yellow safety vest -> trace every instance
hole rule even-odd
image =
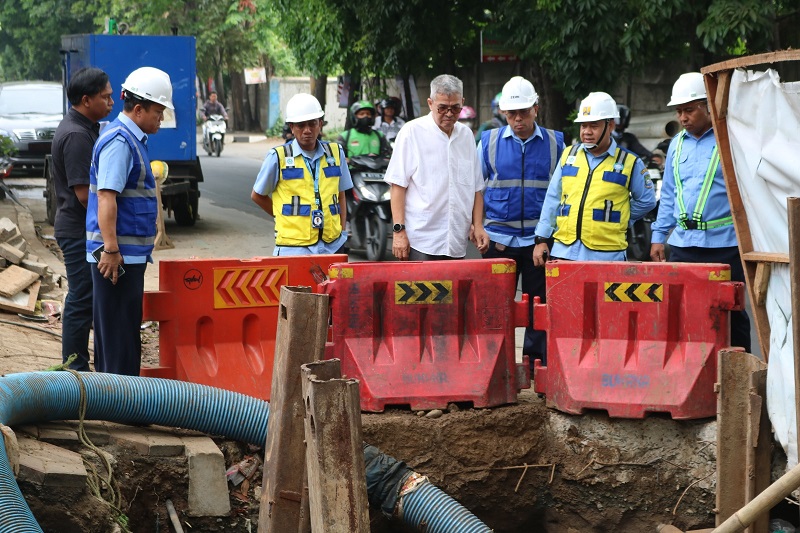
[[[318,187],[315,187],[315,180],[302,155],[293,156],[290,143],[275,147],[279,165],[279,181],[272,195],[275,218],[276,244],[283,246],[308,246],[317,242],[320,238],[327,243],[333,242],[341,235],[342,229],[340,214],[339,189],[339,179],[341,175],[339,144],[332,142],[321,142],[325,155],[317,161]],[[312,215],[315,211],[320,211],[323,216],[322,228],[313,227]]]
[[[594,170],[590,170],[587,154],[581,145],[574,145],[570,151],[564,151],[561,158],[562,178],[562,195],[556,218],[557,230],[553,237],[567,246],[579,240],[589,249],[599,251],[620,251],[627,249],[626,232],[630,216],[630,180],[637,157],[629,152],[618,147],[613,157],[608,155]]]

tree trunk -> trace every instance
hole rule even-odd
[[[321,105],[324,111],[326,104],[327,75],[323,75],[316,77],[311,77],[310,82],[311,90],[311,94],[317,98]]]
[[[529,70],[530,74],[529,80],[533,83],[539,98],[540,109],[537,123],[544,127],[560,131],[565,131],[565,135],[569,135],[567,130],[570,125],[567,120],[571,107],[570,103],[566,101],[564,95],[557,89],[541,67],[537,64],[532,64]],[[565,138],[565,143],[569,146],[572,140]]]

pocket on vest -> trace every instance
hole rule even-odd
[[[484,192],[484,203],[487,219],[503,221],[508,218],[510,191],[508,188],[487,187]]]
[[[603,172],[602,180],[605,182],[615,183],[616,184],[624,187],[628,185],[627,184],[628,179],[626,175],[618,172],[608,171]]]

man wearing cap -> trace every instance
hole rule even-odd
[[[559,166],[553,174],[536,231],[537,241],[533,254],[534,264],[540,266],[546,262],[548,254],[546,238],[553,237],[552,258],[583,261],[625,261],[627,245],[626,233],[629,223],[641,218],[655,207],[656,203],[652,183],[643,162],[628,150],[618,147],[612,136],[619,115],[616,103],[606,92],[592,92],[582,101],[575,122],[580,124],[580,144],[576,144],[563,152]]]
[[[463,82],[454,76],[445,74],[435,77],[431,82],[431,93],[428,102],[430,113],[406,123],[397,136],[394,151],[384,178],[391,186],[391,207],[394,224],[392,250],[397,259],[418,261],[460,259],[466,256],[468,239],[472,238],[479,252],[484,253],[488,249],[489,239],[483,226],[483,181],[471,130],[457,121],[463,106]]]
[[[670,261],[697,263],[727,263],[731,268],[732,281],[745,281],[725,183],[723,176],[702,74],[697,72],[682,74],[674,85],[668,106],[674,106],[683,129],[672,140],[667,151],[658,216],[652,227],[651,260],[666,261],[665,242],[670,244]],[[743,347],[748,353],[751,349],[750,324],[746,311],[731,311],[731,345]]]
[[[141,354],[140,328],[146,264],[150,262],[156,233],[157,202],[155,182],[147,152],[148,135],[158,132],[166,108],[173,110],[171,80],[165,72],[151,67],[142,67],[132,72],[122,85],[123,112],[103,130],[93,149],[86,223],[86,244],[87,260],[92,264],[95,371],[135,376],[139,375]]]
[[[275,218],[275,247],[273,255],[280,256],[343,253],[347,235],[344,230],[346,219],[346,191],[353,187],[343,150],[338,143],[319,140],[324,113],[318,100],[312,94],[300,93],[290,99],[286,107],[287,122],[295,139],[269,151],[260,169],[250,198],[268,214]]]
[[[536,241],[535,232],[549,183],[564,149],[564,137],[562,132],[543,128],[536,123],[539,107],[538,96],[531,82],[519,76],[514,76],[504,85],[498,105],[507,120],[507,126],[483,132],[477,150],[486,187],[483,192],[485,216],[484,226],[490,239],[488,250],[483,254],[484,258],[510,258],[516,261],[517,279],[522,278],[522,291],[529,296],[531,310],[522,353],[546,363],[546,332],[532,330],[532,308],[534,296],[539,296],[545,302],[545,277],[543,268],[533,266],[533,251]]]

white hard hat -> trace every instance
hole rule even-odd
[[[520,76],[514,76],[504,85],[499,102],[499,110],[506,111],[524,109],[530,108],[538,102],[538,96],[531,82]]]
[[[131,93],[143,99],[148,100],[174,110],[172,99],[172,87],[169,75],[165,72],[159,69],[151,67],[142,67],[130,73],[121,87],[126,91]]]
[[[619,118],[619,112],[615,101],[610,95],[604,92],[592,92],[586,98],[581,101],[577,116],[574,122],[578,123]]]
[[[286,117],[285,121],[289,123],[296,123],[323,117],[324,112],[318,100],[313,95],[305,93],[299,93],[290,98],[287,104],[286,111]]]
[[[668,106],[673,106],[697,100],[706,99],[707,95],[702,73],[696,72],[689,72],[681,75],[673,85],[672,94]]]

